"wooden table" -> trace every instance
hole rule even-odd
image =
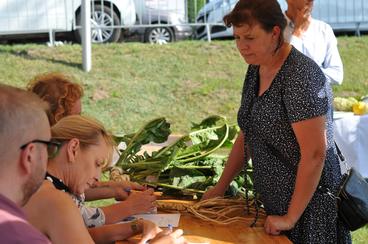
[[[234,224],[227,226],[223,226],[203,221],[190,215],[182,215],[180,221],[179,227],[183,229],[185,236],[188,241],[195,242],[219,244],[236,243],[292,243],[284,236],[271,236],[265,233],[263,227],[257,227],[253,228],[239,224]]]
[[[180,218],[179,228],[183,229],[185,238],[190,242],[198,244],[228,244],[233,243],[240,244],[251,243],[258,244],[263,243],[268,244],[272,243],[283,244],[287,244],[291,243],[287,237],[283,236],[272,236],[265,233],[263,227],[256,227],[252,228],[239,224],[234,224],[227,226],[223,226],[203,221],[188,214],[182,214]],[[137,238],[133,238],[128,241],[116,242],[120,244],[124,244],[137,243]]]
[[[181,213],[179,228],[183,230],[185,238],[191,243],[200,244],[264,244],[290,244],[292,243],[286,236],[272,236],[265,233],[263,227],[249,227],[241,223],[228,225],[224,226],[201,220],[189,214]],[[160,144],[145,146],[142,151],[146,151],[150,153],[163,147],[163,145],[167,145],[167,143]],[[140,235],[125,241],[116,242],[116,244],[129,244],[138,243]],[[173,141],[177,139],[176,137],[169,138]],[[176,200],[172,200],[175,201],[186,202],[188,201]]]

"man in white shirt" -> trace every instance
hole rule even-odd
[[[332,85],[340,85],[343,80],[343,65],[338,51],[336,38],[331,27],[327,23],[312,18],[311,14],[314,0],[286,0],[288,7],[285,16],[288,23],[285,29],[284,34],[285,40],[291,44],[297,49],[307,56],[314,60],[319,66],[325,75],[328,82]]]

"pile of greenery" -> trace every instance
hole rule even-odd
[[[198,124],[193,124],[191,131],[187,134],[182,136],[172,143],[151,154],[146,152],[140,153],[142,146],[151,142],[158,143],[162,143],[166,141],[171,133],[170,125],[165,118],[159,118],[151,121],[144,125],[138,132],[128,135],[115,137],[117,143],[125,142],[127,148],[122,151],[118,161],[115,166],[123,170],[124,174],[128,174],[131,180],[161,188],[163,189],[164,193],[172,195],[200,195],[204,193],[207,188],[216,184],[222,174],[227,158],[228,150],[225,155],[218,152],[222,149],[231,149],[239,131],[237,126],[229,124],[226,118],[215,115],[205,119]],[[237,177],[231,184],[226,194],[233,196],[239,194],[245,194],[245,177],[247,180],[247,189],[252,189],[252,183],[250,175],[252,171],[250,168],[246,178],[244,172]]]

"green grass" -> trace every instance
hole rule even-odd
[[[135,43],[128,43],[99,46],[93,46],[93,71],[87,74],[81,71],[81,47],[77,45],[69,45],[52,48],[39,45],[0,46],[0,70],[3,82],[25,87],[28,80],[38,73],[52,71],[59,71],[74,75],[77,81],[82,83],[86,91],[86,95],[83,100],[85,113],[95,116],[101,120],[114,131],[130,132],[135,130],[146,121],[155,117],[164,116],[172,122],[174,132],[185,132],[190,126],[190,121],[198,121],[209,114],[220,113],[225,115],[234,121],[241,94],[242,82],[246,67],[239,56],[232,42],[218,42],[210,44],[203,42],[182,42],[171,45],[158,46]],[[98,100],[91,99],[96,92],[108,97],[104,99]]]
[[[353,241],[354,244],[366,244],[368,239],[368,226],[366,226],[352,233],[352,237]]]
[[[340,86],[334,87],[335,95],[344,96],[359,96],[368,94],[368,77],[367,73],[368,53],[368,36],[360,38],[356,37],[342,37],[338,39],[339,43],[339,50],[343,61],[344,67],[344,83]]]
[[[198,121],[210,114],[222,114],[226,116],[232,121],[236,121],[236,113],[238,108],[246,66],[239,55],[232,41],[225,41],[208,43],[204,42],[189,41],[160,46],[137,43],[125,43],[93,46],[93,70],[89,73],[81,72],[81,47],[77,45],[68,45],[51,48],[41,45],[28,45],[0,46],[0,71],[2,75],[0,81],[22,87],[35,75],[44,72],[59,71],[74,75],[77,81],[83,84],[87,95],[83,98],[84,112],[98,118],[115,132],[130,132],[136,130],[143,122],[158,116],[166,116],[172,124],[174,132],[185,132],[189,129],[191,121]],[[335,88],[335,94],[347,96],[365,95],[368,88],[368,80],[365,71],[368,61],[368,38],[344,37],[338,39],[345,70],[345,77],[343,85]],[[100,96],[104,99],[92,99]]]
[[[130,133],[136,130],[145,122],[153,118],[164,116],[172,123],[172,130],[176,133],[184,133],[189,130],[191,121],[196,122],[211,114],[221,114],[227,116],[231,121],[235,122],[240,99],[244,76],[247,67],[237,52],[233,41],[207,42],[187,41],[162,46],[137,43],[125,43],[93,46],[93,70],[89,73],[84,73],[81,69],[81,47],[77,45],[68,45],[51,48],[41,45],[0,45],[0,82],[20,87],[24,87],[31,78],[37,74],[45,72],[58,71],[73,75],[83,86],[85,90],[85,97],[83,98],[84,112],[99,119],[114,132]],[[368,93],[368,76],[366,72],[368,65],[368,37],[339,37],[339,48],[344,64],[345,78],[342,86],[334,87],[335,95],[340,96],[362,96]],[[368,238],[368,229],[364,228],[353,233],[354,243],[364,243]]]

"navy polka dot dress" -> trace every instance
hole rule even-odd
[[[341,179],[339,163],[334,146],[331,110],[332,106],[332,93],[331,89],[318,65],[295,49],[293,48],[268,89],[262,95],[258,97],[259,75],[259,66],[249,65],[245,80],[240,108],[238,114],[238,123],[245,135],[245,142],[248,146],[254,169],[254,186],[256,191],[260,196],[268,215],[283,215],[287,213],[288,206],[293,193],[297,169],[300,158],[300,151],[291,124],[323,115],[327,115],[327,137],[328,143],[325,163],[320,184],[336,192]],[[295,243],[351,243],[349,232],[337,217],[336,201],[320,191],[316,191],[312,199],[294,229],[285,232],[289,239]]]

